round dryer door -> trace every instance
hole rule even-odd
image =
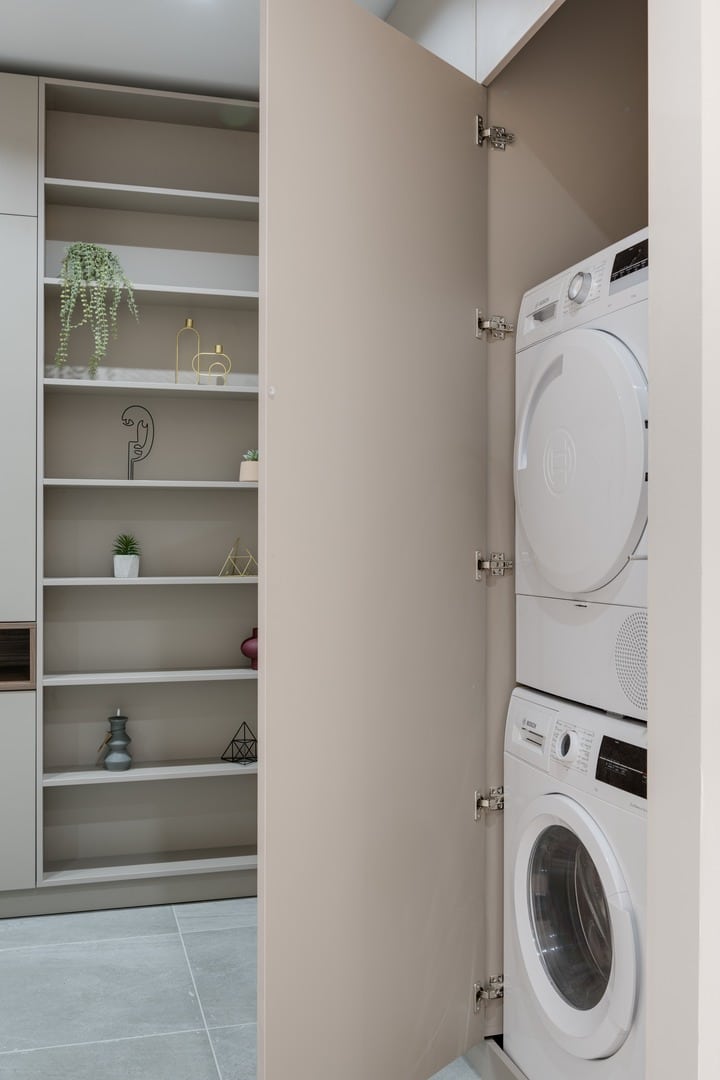
[[[575,329],[545,343],[533,358],[535,378],[519,415],[515,460],[516,505],[536,566],[548,583],[559,591],[572,594],[592,592],[607,584],[620,572],[637,547],[647,520],[647,383],[641,367],[629,348],[611,334],[591,329]]]
[[[550,794],[537,799],[526,811],[521,823],[514,877],[514,901],[517,933],[522,957],[537,1006],[562,1049],[579,1058],[592,1060],[611,1056],[621,1047],[630,1032],[635,1013],[638,976],[638,959],[634,924],[629,895],[619,865],[602,831],[580,804],[563,795]]]

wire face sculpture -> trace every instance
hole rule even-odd
[[[128,480],[135,480],[134,470],[137,463],[148,458],[153,447],[155,432],[155,425],[153,417],[145,407],[138,405],[131,405],[124,410],[121,417],[123,425],[127,427],[135,427],[134,437],[128,443],[127,459],[128,463]]]

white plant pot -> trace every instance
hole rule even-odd
[[[139,571],[140,557],[137,555],[113,555],[114,571],[114,578],[135,578],[139,576]]]
[[[242,482],[258,482],[259,470],[259,462],[243,460],[241,463],[240,469],[239,480]]]

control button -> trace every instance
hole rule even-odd
[[[575,274],[570,283],[568,290],[568,297],[570,301],[579,304],[583,303],[588,297],[592,283],[592,274],[582,271]]]
[[[575,762],[579,756],[580,742],[577,733],[573,731],[566,731],[560,738],[558,746],[558,752],[559,756],[564,762],[569,764]]]

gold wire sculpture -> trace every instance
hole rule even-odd
[[[193,352],[193,356],[201,353],[201,346],[200,335],[194,325],[194,320],[189,317],[185,319],[185,324],[178,332],[176,336],[176,353],[175,376],[175,383],[179,383],[181,335],[187,332],[194,334],[197,340],[197,353]]]
[[[238,576],[243,577],[255,575],[258,571],[258,564],[255,557],[248,548],[243,546],[239,537],[235,541],[220,571],[218,576]]]
[[[196,382],[200,383],[201,377],[205,375],[209,378],[215,376],[222,379],[221,385],[225,384],[227,376],[231,369],[231,360],[223,350],[222,344],[217,344],[213,352],[199,352],[193,357],[192,366],[196,374]],[[208,363],[207,369],[203,369],[203,357],[212,357],[212,362]]]

